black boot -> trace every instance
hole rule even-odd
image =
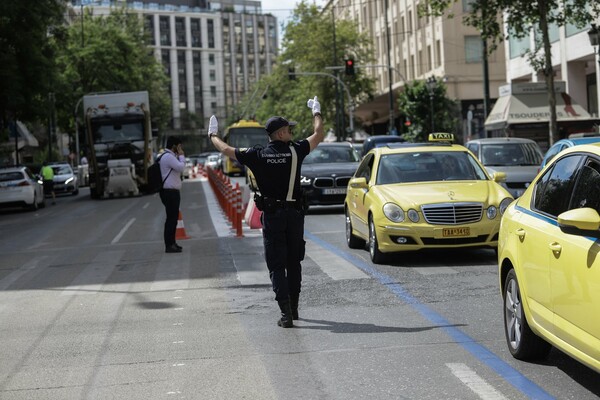
[[[299,318],[298,310],[299,298],[299,293],[295,294],[290,295],[290,302],[293,320],[298,320]]]
[[[277,321],[278,326],[285,328],[289,328],[293,327],[292,311],[289,300],[277,301],[281,311],[281,318]]]

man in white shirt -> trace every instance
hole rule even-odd
[[[185,156],[181,144],[181,140],[174,136],[167,138],[166,148],[159,160],[162,178],[164,182],[163,187],[160,191],[160,197],[166,212],[166,218],[164,226],[164,240],[166,253],[181,253],[183,248],[176,243],[176,232],[180,206],[180,191],[182,183],[181,178],[181,174],[185,167]]]

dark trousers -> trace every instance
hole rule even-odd
[[[303,212],[294,208],[279,208],[269,211],[264,211],[262,216],[263,228],[263,238],[265,253],[265,258],[269,272],[276,301],[286,300],[291,295],[299,294],[301,289],[301,262],[304,258],[305,252],[305,242],[303,238],[304,224],[304,216]]]
[[[164,226],[164,242],[167,247],[176,243],[176,232],[179,214],[180,204],[180,191],[173,189],[164,189],[160,191],[160,197],[162,202],[165,207],[166,214],[166,218]]]

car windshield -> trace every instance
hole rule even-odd
[[[380,160],[376,184],[408,183],[434,181],[465,180],[488,180],[487,176],[480,166],[472,156],[466,152],[426,152],[404,153],[388,154],[382,155]]]
[[[70,166],[66,165],[60,165],[56,166],[52,166],[53,171],[55,175],[59,175],[72,174],[72,170],[71,170]]]
[[[486,166],[539,166],[542,161],[542,154],[538,150],[534,143],[501,143],[497,144],[487,144],[482,146],[482,163]]]
[[[331,146],[324,146],[315,148],[304,160],[304,164],[338,163],[357,162],[359,161],[359,157],[355,150],[351,147]]]

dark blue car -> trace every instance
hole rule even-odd
[[[562,139],[558,141],[548,150],[544,156],[541,166],[542,168],[552,159],[559,153],[563,150],[578,145],[596,143],[600,142],[600,135],[593,136],[570,137],[566,139]]]

